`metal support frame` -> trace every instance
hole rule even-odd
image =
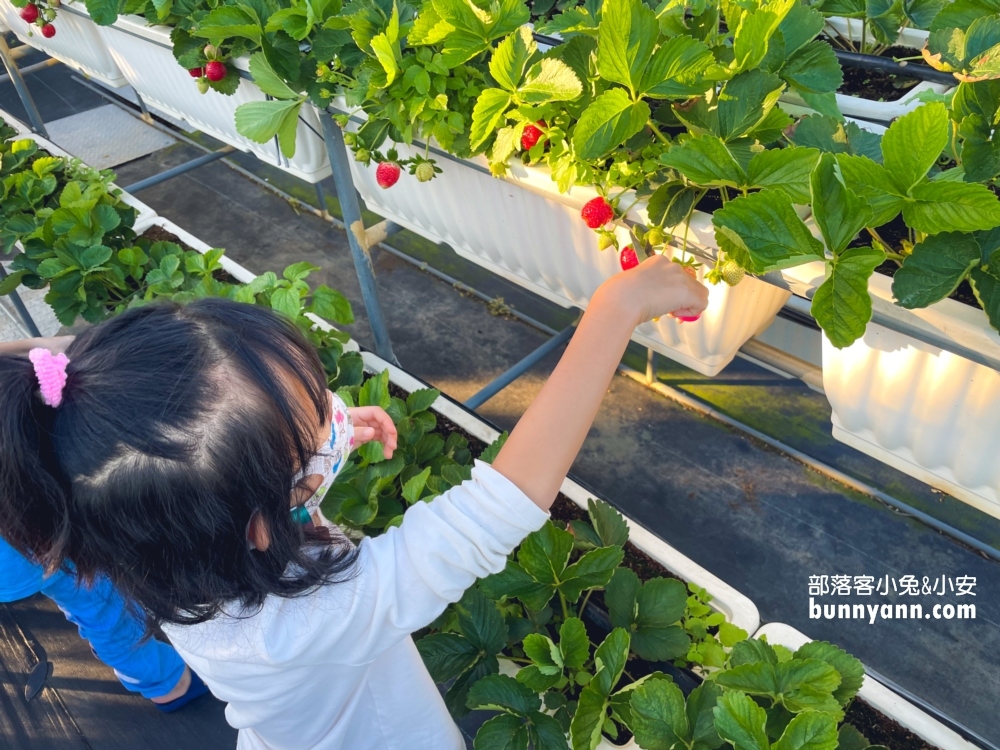
[[[60,61],[55,58],[47,58],[47,59],[19,69],[20,74],[23,76],[60,64]],[[0,84],[7,82],[10,78],[10,74],[0,75]]]
[[[327,149],[344,223],[347,228],[347,236],[374,340],[376,353],[383,359],[395,364],[399,364],[394,354],[375,278],[370,252],[370,246],[388,236],[388,223],[383,222],[385,231],[379,230],[369,235],[372,230],[376,230],[381,224],[367,230],[364,225],[357,193],[351,175],[348,153],[341,129],[329,115],[321,118],[325,144]]]
[[[127,192],[134,193],[155,186],[174,177],[178,176],[225,157],[237,149],[228,145],[216,151],[201,156],[179,165],[122,188]]]
[[[15,290],[8,294],[16,310],[32,337],[41,337],[41,333],[20,296]],[[0,281],[7,277],[6,271],[0,262]]]
[[[4,37],[0,33],[0,57],[14,86],[31,122],[32,129],[41,136],[48,137],[43,120],[28,90]]]
[[[521,360],[464,402],[467,408],[474,410],[483,404],[524,374],[547,355],[569,340],[575,331],[576,323],[573,323],[552,337]]]

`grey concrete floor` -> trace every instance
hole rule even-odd
[[[1000,743],[1000,724],[994,715],[1000,698],[1000,577],[997,565],[916,522],[830,481],[789,458],[626,379],[616,378],[572,473],[596,492],[755,601],[764,621],[785,621],[813,637],[830,640],[854,653],[872,667],[993,742]],[[140,197],[161,213],[256,272],[278,270],[289,263],[306,259],[323,268],[314,278],[342,290],[353,302],[358,320],[349,330],[363,345],[372,343],[343,231],[265,191],[218,162],[142,193]],[[396,352],[404,367],[458,399],[465,399],[546,339],[538,330],[508,318],[491,315],[485,305],[384,252],[374,251],[376,272]],[[784,381],[739,359],[714,382],[664,362],[660,378],[697,395],[766,421],[798,420],[824,460],[839,461],[927,503],[948,503],[917,483],[888,472],[855,452],[822,439],[830,414],[822,398],[795,381]],[[977,619],[876,622],[810,620],[808,613],[808,577],[833,574],[884,576],[977,576]],[[424,254],[451,273],[557,327],[571,315],[469,265],[450,252],[402,235],[392,241],[413,254]],[[482,407],[480,413],[505,429],[514,424],[557,361],[558,352]],[[123,186],[200,154],[181,145],[117,168]],[[989,521],[962,515],[989,533],[995,532]],[[915,599],[929,607],[939,599],[929,596]],[[296,195],[311,196],[301,185]]]

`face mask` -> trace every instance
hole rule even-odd
[[[331,431],[324,444],[310,460],[306,468],[298,473],[295,478],[296,484],[307,476],[320,475],[324,478],[315,493],[306,501],[292,509],[293,517],[300,523],[308,523],[337,476],[346,464],[349,455],[354,446],[354,432],[351,417],[344,402],[332,392],[328,392],[330,397],[332,413]]]

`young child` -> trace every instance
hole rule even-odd
[[[207,693],[205,685],[184,663],[172,647],[156,639],[143,639],[145,626],[126,605],[107,578],[99,577],[88,585],[82,585],[70,571],[58,570],[47,575],[41,566],[27,559],[0,538],[0,602],[14,602],[40,593],[53,601],[89,644],[95,656],[112,668],[124,687],[145,697],[161,712],[172,713]],[[73,337],[62,337],[53,339],[32,339],[0,343],[0,355],[27,355],[31,348],[45,347],[61,352]]]
[[[28,359],[0,357],[0,533],[53,568],[70,559],[84,577],[104,572],[165,631],[183,658],[227,705],[227,719],[240,730],[239,748],[459,750],[465,746],[409,635],[430,623],[480,577],[503,570],[507,556],[527,534],[540,527],[589,429],[635,325],[660,315],[695,316],[707,306],[707,291],[678,265],[657,255],[599,288],[557,367],[491,466],[477,462],[471,479],[435,499],[409,507],[401,526],[353,547],[343,535],[303,521],[353,445],[378,438],[389,456],[395,447],[395,429],[381,409],[348,409],[327,390],[319,358],[292,326],[268,311],[219,300],[138,308],[85,332],[67,349],[68,364],[39,349]]]

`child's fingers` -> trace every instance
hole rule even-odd
[[[366,426],[356,426],[354,433],[355,441],[363,443],[369,442],[375,438],[376,432],[374,428]]]

